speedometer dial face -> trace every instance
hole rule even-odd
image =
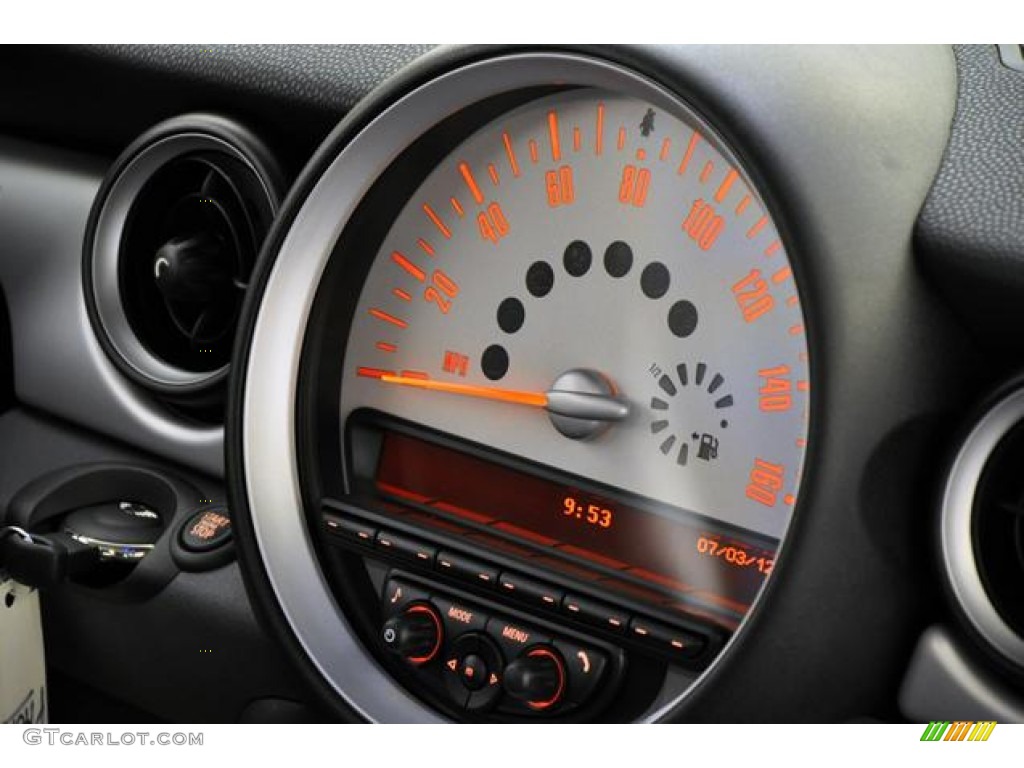
[[[803,314],[790,262],[771,215],[747,174],[710,129],[681,104],[672,111],[621,94],[588,88],[563,91],[527,103],[480,128],[447,155],[412,194],[385,237],[362,288],[344,357],[340,417],[368,408],[655,503],[660,516],[686,523],[710,520],[761,541],[760,549],[734,548],[719,535],[700,536],[682,557],[725,558],[730,566],[766,577],[798,496],[808,427],[809,369]],[[549,514],[587,519],[587,503],[577,510],[570,499]],[[641,533],[603,524],[601,511],[591,525],[626,538]],[[665,558],[668,541],[647,538],[646,547]]]

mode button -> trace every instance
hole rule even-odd
[[[488,619],[487,615],[474,606],[458,601],[435,595],[432,601],[439,613],[450,637],[456,637],[464,633],[484,631]]]

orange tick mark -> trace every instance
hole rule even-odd
[[[603,147],[603,134],[604,112],[604,107],[603,103],[599,103],[597,109],[595,144],[595,155],[601,155]]]
[[[379,350],[383,352],[392,353],[396,352],[398,348],[395,344],[384,342],[377,342],[375,347]]]
[[[646,151],[641,148],[637,150],[636,157],[637,161],[642,161],[646,160]]]
[[[425,275],[424,271],[414,264],[401,253],[397,251],[392,253],[392,260],[414,278],[421,282],[425,282]]]
[[[421,250],[423,250],[429,257],[434,257],[435,253],[434,249],[428,242],[421,238],[417,240],[417,244]]]
[[[450,203],[453,209],[460,218],[464,216],[464,210],[460,203],[455,197],[450,197]]]
[[[357,375],[364,377],[381,379],[386,376],[393,376],[395,372],[381,369],[366,367],[359,367],[357,370]]]
[[[790,278],[792,274],[790,267],[784,266],[775,272],[772,276],[772,281],[775,283],[781,283]]]
[[[691,137],[686,150],[677,171],[680,175],[685,173],[688,167],[697,145],[701,137],[697,131],[694,131]]]
[[[737,177],[739,173],[734,169],[730,169],[715,195],[715,200],[720,203],[724,201]]]
[[[665,138],[662,144],[659,159],[663,161],[666,160],[669,154],[671,146],[671,138]]]
[[[581,134],[579,126],[574,126],[573,131],[573,146],[574,152],[578,152],[581,147]]]
[[[787,306],[796,306],[799,300],[797,296],[795,295],[789,297],[786,301]]]
[[[749,205],[751,201],[750,195],[745,195],[737,206],[735,210],[736,215],[740,215],[746,210]]]
[[[624,126],[619,128],[618,137],[617,148],[619,151],[623,150],[625,143],[626,134],[626,130]]]
[[[804,331],[804,326],[801,324],[795,324],[788,329],[788,333],[794,336],[802,334]]]
[[[767,216],[762,216],[748,231],[746,237],[749,239],[753,239],[766,225],[768,221]]]
[[[401,300],[408,302],[411,301],[411,295],[407,292],[401,289],[395,288],[392,292],[394,296],[395,296]]]
[[[450,231],[441,220],[429,204],[423,204],[422,208],[425,213],[446,239],[450,239],[452,235]]]
[[[537,142],[533,139],[530,139],[528,143],[529,151],[532,163],[536,164],[539,159],[539,155]]]
[[[709,160],[706,163],[700,175],[699,179],[701,183],[705,183],[711,175],[713,171],[714,167],[713,162]]]
[[[561,156],[557,113],[551,110],[548,114],[548,123],[552,160],[558,162]]]
[[[458,169],[466,183],[474,199],[478,205],[482,204],[484,199],[468,164],[464,162],[458,164]]]
[[[396,326],[403,329],[408,327],[408,323],[379,309],[374,308],[368,311],[372,316],[378,319]]]
[[[775,241],[767,247],[764,252],[765,256],[770,257],[776,253],[780,249],[781,245],[779,241]]]
[[[517,160],[510,136],[507,132],[503,132],[502,137],[506,153],[513,176],[518,178],[520,174],[519,166]]]
[[[492,182],[495,186],[499,186],[500,182],[497,169],[493,163],[488,164],[488,173]]]

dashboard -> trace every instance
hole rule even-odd
[[[0,566],[41,590],[51,720],[58,722],[540,722],[1021,720],[1024,626],[1019,590],[1024,548],[1017,463],[1024,433],[1017,323],[1024,273],[1018,125],[1024,101],[1021,46],[563,46],[115,46],[1,49],[0,138],[0,520],[25,535],[0,537]]]

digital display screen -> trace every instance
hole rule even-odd
[[[594,494],[566,482],[517,469],[418,437],[394,431],[384,431],[375,480],[377,491],[388,497],[429,507],[450,518],[468,522],[476,529],[496,532],[541,553],[546,567],[555,567],[561,559],[579,575],[592,566],[592,577],[635,598],[692,611],[742,617],[773,567],[776,542],[754,533],[739,531],[677,508],[644,508],[643,502],[617,500],[613,495]]]

